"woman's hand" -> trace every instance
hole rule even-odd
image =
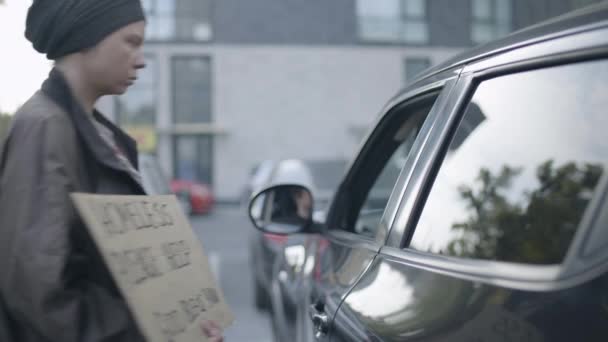
[[[201,323],[201,327],[203,332],[205,336],[209,338],[208,342],[222,342],[224,341],[222,328],[214,322],[212,321],[205,321]]]

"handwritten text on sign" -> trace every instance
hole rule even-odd
[[[195,235],[174,196],[119,196],[74,194],[73,198],[79,211],[119,287],[123,293],[147,341],[197,342],[205,340],[200,327],[202,320],[212,320],[224,328],[232,322],[233,316],[226,304],[221,291],[217,286],[199,241]]]

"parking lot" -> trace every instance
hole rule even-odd
[[[252,272],[249,265],[248,240],[253,229],[243,208],[228,206],[217,206],[211,214],[204,216],[192,216],[191,220],[193,228],[201,240],[203,247],[209,258],[210,263],[223,290],[227,301],[234,313],[236,320],[233,324],[225,333],[226,341],[256,341],[263,342],[271,340],[270,322],[267,315],[256,310],[253,304],[253,291],[251,287]]]

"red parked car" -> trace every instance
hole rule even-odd
[[[212,191],[208,185],[186,180],[172,180],[170,185],[173,193],[177,196],[184,208],[184,211],[188,214],[206,214],[210,212],[213,207],[215,200]]]

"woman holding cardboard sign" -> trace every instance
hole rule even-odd
[[[144,341],[124,300],[84,226],[78,217],[69,196],[73,192],[136,195],[144,194],[137,168],[137,155],[134,141],[93,108],[100,96],[124,93],[137,77],[137,70],[145,66],[141,50],[145,28],[144,14],[139,0],[34,0],[27,17],[26,36],[37,50],[55,62],[55,66],[41,88],[17,112],[0,157],[0,301],[3,320],[0,327],[7,330],[13,340],[22,342],[37,341]],[[211,322],[200,328],[211,341],[222,341],[221,330]]]

